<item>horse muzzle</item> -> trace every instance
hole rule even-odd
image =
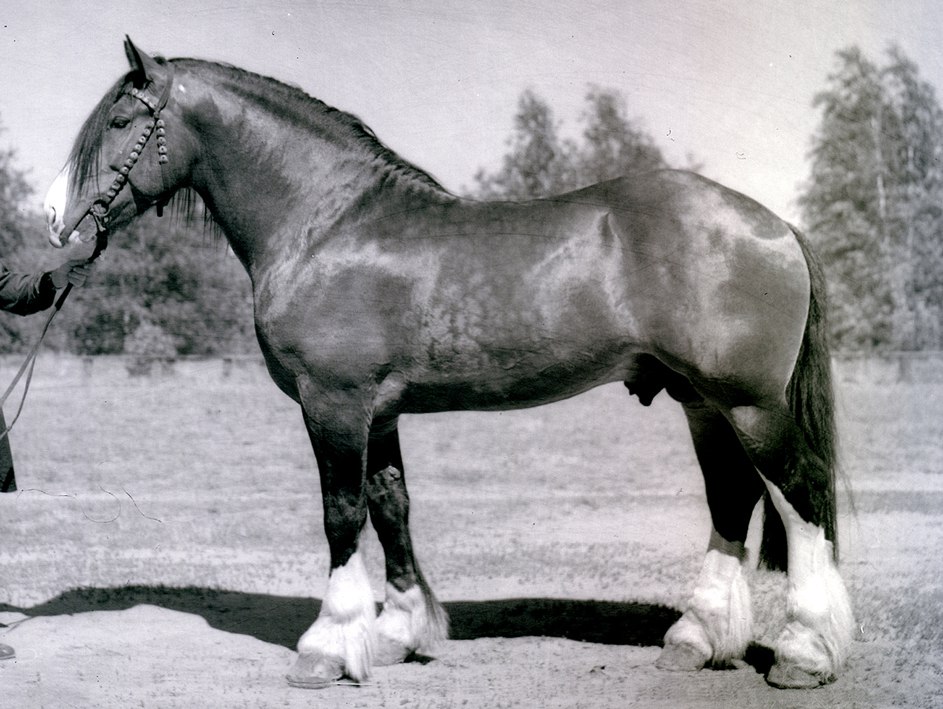
[[[51,186],[44,200],[43,206],[48,232],[48,239],[54,247],[61,248],[69,244],[83,243],[89,241],[94,237],[94,233],[83,235],[79,230],[80,225],[90,211],[90,206],[82,211],[67,224],[66,218],[69,189],[69,166],[65,167],[59,174]]]
[[[47,213],[48,241],[56,248],[62,248],[70,244],[75,244],[86,243],[90,241],[94,238],[94,232],[87,232],[84,234],[77,229],[78,224],[76,224],[70,229],[67,228],[65,222],[54,213],[51,215]]]

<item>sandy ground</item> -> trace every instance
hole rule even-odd
[[[21,493],[0,497],[0,641],[15,646],[17,659],[0,662],[3,707],[529,707],[943,707],[943,586],[939,553],[943,539],[943,387],[842,385],[845,466],[855,495],[855,513],[843,502],[844,573],[856,606],[860,631],[846,673],[835,684],[812,691],[779,691],[766,686],[763,676],[783,610],[783,577],[757,572],[753,578],[757,640],[736,670],[675,674],[653,668],[662,637],[690,590],[708,534],[707,510],[681,415],[666,399],[645,410],[614,386],[544,409],[506,414],[423,417],[404,421],[402,433],[414,505],[413,531],[426,572],[451,617],[452,635],[431,657],[376,671],[369,685],[310,691],[289,688],[283,679],[294,658],[293,645],[317,614],[326,563],[316,477],[297,414],[255,368],[222,377],[218,363],[145,380],[129,379],[119,370],[46,362],[14,439]],[[363,543],[378,600],[382,596],[382,555],[369,533]]]

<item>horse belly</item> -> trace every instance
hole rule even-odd
[[[406,413],[424,413],[455,410],[495,411],[531,407],[566,399],[608,382],[624,380],[630,370],[634,351],[632,345],[616,345],[594,351],[584,350],[567,357],[553,358],[545,356],[515,356],[505,352],[498,356],[482,360],[474,365],[458,368],[438,369],[408,382],[402,397],[402,411]]]
[[[623,380],[631,365],[632,354],[638,349],[631,318],[625,311],[620,288],[608,288],[604,265],[595,270],[598,279],[569,278],[560,273],[548,278],[529,277],[529,285],[490,291],[483,285],[453,302],[459,304],[441,307],[433,305],[424,310],[424,349],[415,364],[405,399],[410,411],[462,409],[495,410],[533,406],[566,398],[607,382]]]

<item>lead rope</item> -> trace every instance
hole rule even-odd
[[[73,288],[73,284],[69,282],[58,296],[46,320],[39,336],[29,351],[23,363],[0,399],[0,410],[2,408],[22,377],[26,375],[23,392],[15,414],[13,418],[0,435],[0,441],[6,438],[21,415],[29,389],[37,354],[53,320],[62,307]],[[99,231],[96,236],[96,243],[94,251],[87,262],[92,263],[104,250],[107,245],[107,232]]]

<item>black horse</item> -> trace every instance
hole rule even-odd
[[[768,680],[777,686],[813,686],[835,679],[851,643],[850,603],[833,558],[835,519],[831,385],[824,334],[821,273],[797,231],[749,198],[689,172],[665,171],[616,179],[556,197],[522,202],[479,202],[457,197],[384,146],[360,121],[281,83],[214,62],[151,58],[126,41],[131,70],[104,96],[81,130],[69,162],[45,202],[53,245],[92,238],[90,214],[102,229],[114,230],[183,189],[196,190],[251,277],[258,337],[271,376],[282,390],[300,404],[320,473],[331,570],[320,616],[298,643],[299,656],[288,681],[301,686],[323,686],[345,675],[362,681],[374,662],[397,662],[445,634],[446,622],[415,561],[407,523],[408,502],[397,430],[399,414],[465,409],[498,410],[544,404],[617,380],[648,401],[663,388],[684,406],[704,476],[714,530],[693,596],[681,619],[668,631],[659,666],[693,670],[742,656],[751,637],[750,600],[742,563],[750,513],[766,492],[785,524],[790,582],[787,619]],[[378,618],[357,543],[369,515],[386,555],[387,596]]]

